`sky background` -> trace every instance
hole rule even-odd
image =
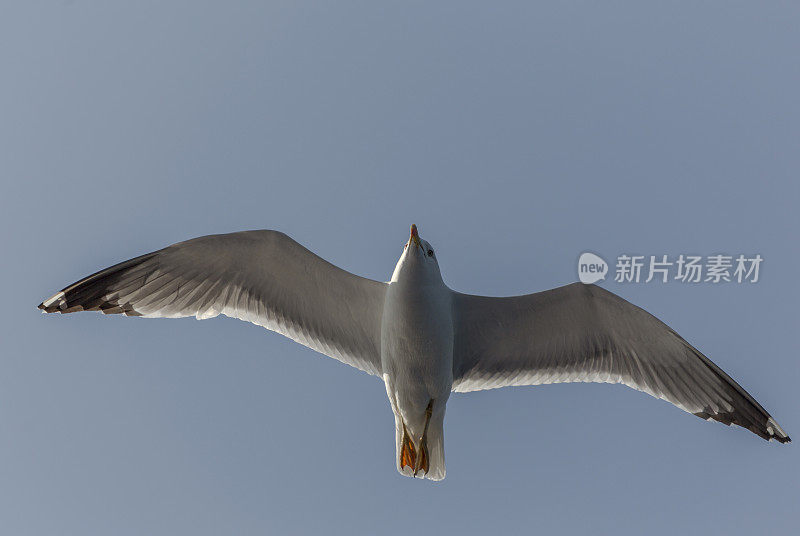
[[[95,314],[41,316],[35,305],[69,283],[111,264],[195,236],[249,229],[279,229],[338,266],[367,277],[388,281],[412,222],[436,249],[445,282],[458,291],[492,295],[524,294],[574,282],[578,254],[762,254],[761,281],[756,284],[602,284],[664,320],[741,383],[793,437],[800,435],[798,312],[800,121],[800,8],[796,2],[135,2],[5,2],[0,19],[0,231],[4,306],[0,314],[0,515],[4,533],[18,535],[306,534],[347,531],[358,534],[494,533],[635,534],[748,534],[796,532],[800,521],[800,457],[796,445],[770,444],[739,428],[706,422],[623,386],[577,384],[508,389],[451,396],[445,421],[448,478],[440,484],[403,478],[395,471],[393,419],[382,382],[258,327],[232,319],[147,320]]]

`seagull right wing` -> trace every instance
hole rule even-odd
[[[48,313],[98,310],[104,313],[122,313],[130,316],[211,318],[220,314],[248,321],[284,335],[306,346],[374,375],[381,376],[380,345],[380,327],[386,284],[357,276],[343,270],[317,256],[284,234],[276,231],[261,230],[206,236],[182,242],[110,267],[74,283],[40,304],[39,308]]]
[[[577,283],[531,295],[503,298],[485,297],[454,293],[455,336],[454,357],[454,391],[464,392],[502,387],[570,382],[621,383],[667,401],[686,411],[703,418],[741,426],[766,439],[789,442],[789,437],[759,403],[723,371],[666,325],[650,314],[601,287]]]

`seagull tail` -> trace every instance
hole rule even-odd
[[[427,431],[426,444],[422,445],[411,436],[401,417],[395,415],[396,433],[396,453],[397,469],[400,474],[410,477],[424,478],[435,481],[439,481],[445,478],[446,472],[444,454],[444,442],[443,415],[434,415],[431,420]]]

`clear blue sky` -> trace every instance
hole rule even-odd
[[[0,17],[0,214],[3,291],[0,370],[0,515],[4,533],[18,535],[261,534],[338,532],[399,534],[535,532],[577,534],[759,534],[797,531],[800,465],[797,445],[770,444],[741,429],[704,422],[663,402],[620,386],[578,384],[511,389],[451,396],[446,419],[447,479],[439,485],[400,477],[395,471],[393,419],[381,382],[258,327],[230,319],[147,320],[86,314],[43,317],[35,307],[42,298],[97,269],[193,236],[255,228],[280,229],[333,263],[373,279],[388,280],[412,222],[436,248],[446,283],[463,292],[505,295],[539,291],[576,280],[575,260],[584,249],[603,254],[760,253],[765,260],[758,285],[603,284],[660,317],[742,383],[796,439],[800,439],[797,288],[800,112],[800,11],[794,2],[358,2],[75,2],[9,2]]]

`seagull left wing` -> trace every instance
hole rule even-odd
[[[93,274],[67,287],[38,306],[44,311],[65,313],[98,310],[106,314],[121,313],[129,316],[210,318],[221,314],[251,322],[284,335],[304,345],[371,374],[380,376],[380,326],[386,284],[351,274],[322,259],[284,234],[276,231],[261,230],[206,236],[190,240],[129,260]]]
[[[666,325],[650,314],[599,286],[577,283],[531,295],[503,298],[484,297],[453,293],[455,330],[453,390],[463,392],[502,387],[570,382],[621,383],[672,403],[682,409],[703,418],[741,426],[766,439],[788,442],[789,437],[759,403],[723,371]]]

